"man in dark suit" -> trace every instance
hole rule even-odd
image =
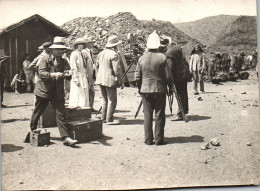
[[[180,96],[182,105],[184,110],[184,113],[187,114],[189,110],[188,103],[188,97],[187,84],[189,72],[189,69],[185,66],[183,57],[182,48],[174,43],[170,43],[167,47],[166,51],[167,61],[170,67],[174,83],[177,91]],[[179,107],[177,114],[177,116],[173,121],[183,120],[183,116]],[[166,45],[167,45],[167,42],[162,43]]]
[[[139,92],[142,96],[142,100],[144,109],[144,122],[145,140],[145,144],[149,145],[154,144],[154,138],[156,145],[162,145],[166,143],[164,140],[165,114],[166,99],[167,89],[167,85],[169,88],[168,94],[172,94],[173,90],[172,91],[173,80],[168,66],[166,60],[166,56],[159,52],[158,49],[160,45],[160,38],[155,32],[150,34],[147,41],[147,46],[148,50],[143,56],[139,58],[137,66],[135,75]],[[153,124],[153,112],[155,109],[155,132],[153,137],[152,122]]]
[[[36,99],[35,107],[31,119],[31,123],[30,125],[31,131],[37,129],[38,121],[40,117],[43,113],[48,105],[49,101],[51,103],[56,112],[56,118],[61,137],[64,141],[64,145],[68,145],[71,146],[75,145],[77,141],[70,138],[70,130],[68,129],[66,116],[65,112],[65,108],[64,103],[65,105],[64,92],[64,78],[67,75],[62,72],[69,69],[69,65],[67,61],[61,57],[66,49],[66,46],[62,45],[55,45],[55,44],[51,46],[51,43],[43,43],[44,50],[42,56],[37,62],[38,68],[37,72],[39,77],[35,87],[34,92]],[[30,131],[24,141],[28,143],[30,140]],[[51,48],[53,51],[53,56],[51,53]]]

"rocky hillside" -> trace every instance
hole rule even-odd
[[[239,16],[222,15],[218,15],[220,16],[214,16],[208,17],[195,21],[191,22],[179,23],[174,24],[177,28],[187,34],[193,38],[197,39],[202,43],[208,46],[213,45],[216,41],[218,36],[225,30],[226,26],[235,21],[238,17]]]
[[[251,53],[257,46],[257,24],[256,17],[252,16],[238,16],[222,15],[214,16],[205,18],[197,21],[185,23],[174,24],[176,27],[190,36],[197,39],[201,42],[209,47],[210,50],[215,51],[227,51],[229,52],[236,51],[234,52],[243,51],[247,53]]]
[[[215,43],[211,45],[211,49],[217,49],[222,51],[226,51],[226,50],[238,52],[239,51],[243,51],[247,53],[251,53],[253,50],[257,48],[257,18],[252,16],[240,16],[233,22],[226,26],[225,30],[217,37],[217,41]]]
[[[123,42],[123,47],[125,48],[127,44],[127,33],[136,33],[138,38],[137,39],[138,44],[145,49],[146,40],[149,34],[155,30],[160,30],[164,34],[172,37],[175,42],[180,43],[184,43],[184,52],[190,52],[191,48],[197,43],[199,43],[197,40],[193,39],[186,34],[178,30],[173,24],[169,22],[159,21],[143,21],[139,20],[133,15],[129,12],[123,12],[107,17],[82,17],[74,19],[62,25],[62,28],[72,33],[68,38],[68,44],[71,44],[76,38],[85,36],[86,35],[91,35],[95,37],[98,45],[100,49],[104,48],[106,43],[107,38],[109,35],[116,34]]]

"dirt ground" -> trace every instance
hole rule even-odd
[[[167,103],[166,112],[167,116],[166,120],[165,135],[168,144],[163,146],[148,146],[144,144],[143,115],[142,111],[135,120],[134,115],[140,101],[140,97],[135,88],[127,88],[118,91],[118,104],[115,116],[121,121],[121,125],[113,126],[103,125],[103,138],[88,143],[80,144],[75,148],[63,146],[56,127],[47,129],[51,134],[51,140],[52,144],[47,147],[36,147],[23,143],[23,139],[27,133],[33,108],[33,94],[24,94],[4,93],[4,102],[8,107],[1,110],[2,150],[2,187],[7,190],[38,189],[60,190],[69,189],[124,189],[181,187],[190,186],[260,184],[260,139],[259,116],[259,91],[257,77],[251,70],[249,79],[236,82],[226,82],[220,85],[205,83],[205,93],[197,96],[192,95],[192,83],[188,82],[189,104],[188,124],[183,121],[173,122]],[[217,147],[210,145],[210,149],[201,151],[201,146],[214,137],[217,137],[221,145]],[[99,108],[101,99],[98,86],[96,92],[95,109]],[[174,114],[177,110],[177,104],[174,98]],[[197,100],[201,97],[202,101]]]

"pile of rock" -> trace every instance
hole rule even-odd
[[[181,43],[183,44],[184,52],[190,52],[191,48],[198,42],[182,32],[175,28],[173,24],[169,22],[161,21],[143,21],[139,20],[133,15],[129,12],[121,12],[117,14],[107,17],[80,17],[72,20],[60,26],[71,33],[67,40],[67,44],[71,45],[74,40],[79,37],[82,37],[86,35],[90,35],[95,37],[98,49],[102,50],[105,46],[107,37],[113,34],[118,35],[119,39],[123,41],[122,46],[126,52],[128,43],[127,38],[128,33],[136,34],[137,42],[141,48],[145,49],[146,41],[149,34],[155,30],[160,30],[164,34],[172,37],[174,42]]]

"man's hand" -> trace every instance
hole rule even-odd
[[[120,85],[121,89],[124,89],[125,85],[123,84]]]
[[[63,77],[63,73],[59,72],[54,72],[56,73],[52,73],[50,74],[51,78],[59,79]]]

